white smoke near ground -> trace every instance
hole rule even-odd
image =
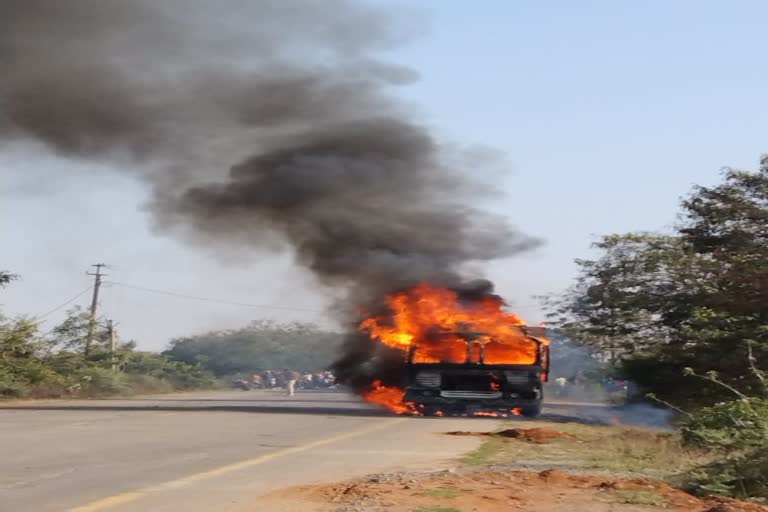
[[[674,411],[649,401],[635,384],[629,380],[613,379],[606,377],[611,373],[595,351],[566,339],[553,330],[552,355],[552,364],[549,383],[545,387],[545,393],[550,409],[574,414],[578,420],[609,425],[622,425],[657,428],[670,428],[675,417]]]

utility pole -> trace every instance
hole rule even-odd
[[[96,268],[96,272],[87,272],[87,275],[94,275],[94,282],[92,300],[90,310],[90,314],[87,337],[84,349],[84,354],[87,358],[89,355],[95,332],[97,313],[99,293],[102,282],[102,277],[107,276],[100,271],[108,265],[102,263],[91,265]]]
[[[111,364],[111,368],[113,372],[117,372],[118,369],[116,355],[117,335],[116,331],[115,326],[112,320],[108,320],[107,325],[108,332],[110,337],[110,346]]]

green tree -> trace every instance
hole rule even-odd
[[[214,385],[215,381],[212,374],[199,365],[192,365],[180,361],[176,361],[157,353],[136,351],[126,351],[122,360],[121,367],[126,374],[152,377],[170,383],[174,389],[189,389],[210,387]]]
[[[340,336],[336,333],[324,331],[313,325],[298,323],[282,324],[266,321],[256,321],[241,329],[212,332],[201,335],[172,340],[170,348],[164,354],[174,359],[190,364],[199,364],[218,375],[226,375],[236,373],[272,369],[292,368],[311,371],[325,369],[333,362],[340,344]]]
[[[564,332],[599,351],[607,361],[619,361],[627,356],[651,351],[654,347],[670,343],[670,324],[675,325],[677,315],[669,309],[671,295],[681,296],[681,305],[686,304],[685,295],[692,291],[679,288],[687,257],[678,237],[641,233],[623,235],[611,235],[592,245],[602,253],[597,260],[577,260],[580,272],[575,285],[555,301],[552,315]]]
[[[684,367],[700,373],[715,371],[723,382],[748,394],[761,394],[762,387],[748,363],[756,358],[765,361],[768,354],[768,235],[768,158],[763,160],[757,172],[725,169],[723,183],[713,187],[697,187],[682,203],[682,219],[674,233],[667,235],[640,233],[607,236],[594,245],[601,252],[597,259],[577,261],[580,271],[576,284],[563,295],[551,302],[553,319],[570,338],[594,348],[607,362],[662,398],[679,401],[711,403],[724,397],[724,387],[684,377]]]
[[[18,276],[7,271],[0,271],[0,288],[4,288],[6,286],[12,281],[18,278]]]
[[[81,360],[81,365],[92,365],[106,369],[112,367],[112,357],[110,336],[102,319],[97,319],[93,340],[86,356],[86,346],[91,318],[90,313],[79,306],[68,309],[66,318],[45,337],[49,362],[55,366],[71,367]],[[116,354],[117,362],[125,358],[125,354],[131,350],[134,346],[119,346]]]
[[[48,338],[48,343],[52,349],[56,349],[69,350],[77,352],[84,352],[90,320],[90,314],[79,306],[75,306],[67,311],[66,318],[52,330],[51,334]],[[103,333],[97,332],[95,336],[104,342],[105,338]]]
[[[11,319],[0,317],[0,396],[22,396],[28,393],[31,388],[46,381],[59,381],[58,374],[42,362],[40,355],[43,348],[43,344],[37,335],[37,324],[25,318]]]

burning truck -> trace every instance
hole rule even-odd
[[[496,295],[464,296],[456,290],[424,284],[387,296],[387,313],[366,318],[358,328],[375,341],[400,352],[403,363],[394,383],[376,380],[362,394],[368,401],[384,405],[396,412],[423,415],[510,415],[539,416],[543,397],[542,383],[546,382],[549,369],[549,342],[543,327],[529,327],[517,315],[504,311],[504,301]]]
[[[446,333],[447,337],[455,337],[466,345],[465,355],[448,361],[430,362],[420,362],[416,347],[410,352],[408,360],[409,365],[404,402],[413,403],[424,415],[447,414],[519,414],[533,418],[540,414],[542,401],[542,383],[547,380],[548,348],[541,336],[536,337],[530,328],[522,326],[514,342],[532,344],[536,354],[535,358],[524,362],[513,360],[507,361],[503,357],[487,359],[488,351],[509,342],[490,337],[488,333],[466,332]]]

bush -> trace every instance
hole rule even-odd
[[[744,499],[755,498],[768,498],[768,446],[753,450],[742,452],[736,455],[725,456],[724,458],[690,471],[687,480],[687,490],[702,494],[708,494],[712,493]]]
[[[715,461],[695,469],[688,474],[687,485],[690,490],[702,493],[716,493],[742,498],[762,497],[768,499],[768,400],[757,398],[744,398],[701,409],[692,415],[681,430],[685,442],[690,445],[703,447],[712,450],[717,457]]]
[[[18,380],[12,375],[0,369],[0,398],[19,398],[27,396],[29,392],[29,386],[25,383]]]
[[[134,374],[125,374],[123,377],[126,385],[130,390],[132,394],[144,394],[167,393],[173,392],[177,388],[168,381],[146,375]]]
[[[98,333],[88,356],[85,357],[83,341],[87,335],[89,320],[80,310],[73,310],[63,324],[42,336],[38,336],[38,324],[26,318],[8,319],[0,317],[0,398],[56,398],[85,396],[89,397],[123,395],[134,393],[147,393],[168,392],[178,389],[211,388],[216,383],[213,375],[198,366],[184,363],[159,354],[134,351],[135,344],[124,344],[113,355],[108,344],[109,338],[104,332]],[[116,373],[112,368],[114,362],[122,370]]]
[[[686,443],[711,449],[730,452],[748,450],[768,446],[768,400],[753,398],[735,400],[700,409],[692,415],[682,427],[681,432]]]
[[[126,374],[149,376],[164,381],[173,388],[186,390],[190,389],[209,388],[215,385],[216,381],[211,373],[196,365],[192,365],[179,361],[174,361],[163,355],[145,352],[131,352],[126,357],[122,369]]]
[[[29,398],[44,399],[48,399],[71,398],[75,389],[78,387],[68,383],[63,378],[55,380],[42,382],[32,387],[28,394]]]
[[[62,350],[48,355],[43,361],[54,371],[63,375],[72,375],[88,367],[88,362],[81,353],[66,350]]]
[[[116,373],[108,369],[100,368],[89,368],[78,373],[79,387],[79,394],[91,397],[110,395],[115,395],[126,394],[130,392],[130,387],[125,381],[122,374]]]

